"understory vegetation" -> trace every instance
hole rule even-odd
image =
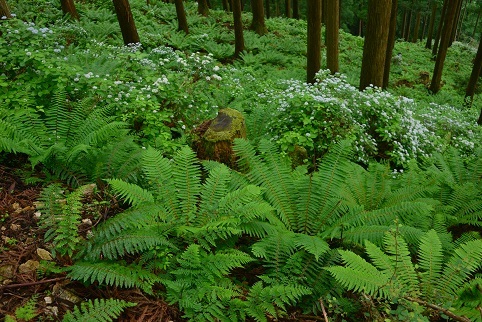
[[[340,75],[320,70],[316,84],[305,84],[306,44],[306,21],[277,18],[267,19],[268,34],[261,36],[245,29],[246,51],[234,61],[234,38],[231,15],[214,9],[207,17],[197,15],[195,3],[185,2],[190,34],[177,31],[175,5],[158,1],[130,1],[142,43],[124,47],[110,1],[79,1],[80,22],[63,18],[58,2],[29,0],[10,2],[15,18],[0,22],[0,164],[16,157],[22,162],[19,173],[26,184],[43,186],[37,207],[42,236],[54,260],[41,262],[38,275],[61,276],[98,288],[139,289],[146,297],[161,299],[178,308],[189,321],[267,321],[295,316],[337,321],[482,321],[482,236],[482,131],[476,123],[482,104],[477,94],[471,108],[463,108],[465,89],[476,48],[456,41],[449,50],[440,93],[429,96],[424,75],[432,70],[431,54],[420,43],[397,42],[394,49],[404,57],[393,63],[389,91],[371,87],[361,91],[357,90],[364,39],[340,31]],[[244,113],[248,138],[234,141],[235,167],[198,159],[192,147],[194,129],[226,106]],[[123,299],[89,298],[60,318],[66,321],[111,321],[137,304]],[[86,232],[78,230],[93,208],[84,199],[96,192],[113,210],[92,215],[96,221]],[[17,312],[11,312],[6,321],[35,319],[35,296]],[[248,27],[251,14],[243,14],[244,24]],[[41,320],[55,319],[46,313]]]

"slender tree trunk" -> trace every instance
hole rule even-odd
[[[285,15],[287,18],[291,18],[291,0],[285,0]]]
[[[293,18],[296,19],[300,19],[299,10],[299,0],[293,0]]]
[[[61,0],[61,7],[64,14],[65,15],[70,15],[70,17],[76,20],[79,20],[80,18],[77,11],[73,0]]]
[[[416,15],[416,19],[413,33],[412,40],[413,43],[416,43],[418,39],[419,32],[421,19],[421,13],[419,10]]]
[[[482,13],[482,11],[479,11],[477,15],[477,16],[474,28],[472,34],[472,38],[474,38],[480,18],[480,17]]]
[[[457,10],[455,15],[454,22],[451,35],[450,37],[449,46],[450,47],[455,40],[456,38],[457,28],[460,18],[461,13],[462,5],[463,0],[458,0],[458,5],[456,10]]]
[[[433,48],[432,49],[432,56],[434,57],[437,55],[438,49],[439,44],[445,19],[447,14],[447,10],[449,3],[452,0],[444,0],[441,14],[436,36]]]
[[[423,41],[423,39],[426,33],[427,29],[427,25],[428,25],[427,23],[428,17],[424,15],[422,19],[422,31],[419,37],[419,40],[422,41]]]
[[[358,34],[359,37],[363,37],[363,23],[362,19],[359,19]]]
[[[266,5],[266,17],[267,19],[271,18],[270,2],[272,0],[267,0],[265,1]]]
[[[482,38],[479,42],[478,50],[475,58],[473,67],[469,81],[466,90],[464,105],[471,108],[473,100],[478,79],[482,69]],[[481,115],[477,123],[482,126],[482,110]]]
[[[237,59],[238,58],[240,54],[245,48],[244,41],[243,26],[241,14],[242,13],[241,4],[240,0],[233,0],[232,3],[233,4],[232,8],[234,21],[235,43],[235,51],[234,55]]]
[[[183,0],[175,0],[175,4],[177,17],[178,21],[178,29],[179,31],[183,31],[187,34],[189,34],[189,30],[185,11],[184,9]]]
[[[450,37],[449,44],[449,48],[455,40],[457,29],[458,24],[460,19],[461,9],[463,0],[459,0],[458,3],[456,10],[453,27],[452,30]]]
[[[264,13],[264,9],[263,0],[251,0],[251,5],[253,16],[252,22],[250,28],[250,29],[254,31],[259,35],[261,36],[267,33],[267,29],[265,24]]]
[[[6,17],[7,19],[11,18],[11,12],[9,7],[6,1],[7,0],[0,0],[0,17]]]
[[[391,58],[392,58],[395,41],[396,36],[397,18],[398,4],[398,0],[392,0],[392,4],[390,16],[390,24],[388,36],[386,56],[385,59],[383,75],[383,83],[382,88],[384,89],[388,88],[389,82],[390,73],[391,65]]]
[[[461,15],[457,30],[455,37],[455,39],[458,39],[459,35],[462,33],[464,21],[465,21],[467,10],[467,8],[471,2],[471,0],[465,2],[465,6],[463,8],[463,12]]]
[[[360,82],[360,91],[371,85],[379,87],[383,87],[384,70],[387,48],[389,30],[392,4],[392,0],[368,0],[368,18],[364,45]]]
[[[208,16],[209,14],[209,6],[207,2],[207,0],[198,0],[198,14],[204,16]]]
[[[448,0],[447,12],[444,23],[440,43],[440,47],[438,51],[431,84],[430,86],[430,90],[434,95],[440,90],[441,86],[441,80],[444,63],[455,20],[455,17],[459,0]]]
[[[228,0],[222,0],[222,6],[224,11],[229,12],[229,4]]]
[[[320,70],[321,66],[321,25],[322,7],[321,0],[307,0],[307,83],[315,83],[316,79],[316,73]]]
[[[425,44],[425,48],[430,49],[432,48],[432,44],[433,34],[435,22],[436,15],[437,9],[437,2],[435,1],[433,1],[432,5],[432,9],[430,19],[428,32],[426,46]]]
[[[333,74],[339,71],[339,11],[340,9],[339,4],[339,0],[330,0],[326,2],[326,28],[325,35],[326,39],[327,57],[327,67],[331,72]]]
[[[125,46],[132,43],[139,43],[140,41],[130,7],[128,0],[113,0],[114,5],[116,13],[122,34]]]
[[[405,39],[406,37],[407,22],[407,18],[408,14],[407,13],[408,9],[404,10],[403,18],[403,22],[401,30],[401,38]]]

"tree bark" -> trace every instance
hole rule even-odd
[[[264,7],[263,0],[251,0],[251,5],[253,17],[250,29],[254,31],[259,35],[261,36],[267,33],[267,29],[265,24],[264,13]]]
[[[440,47],[436,59],[432,80],[430,87],[430,91],[435,94],[440,90],[441,86],[441,80],[444,63],[446,56],[454,24],[455,18],[456,13],[459,0],[448,0],[447,12],[443,26],[442,34],[440,41]]]
[[[321,28],[322,6],[321,0],[307,0],[307,83],[315,83],[316,79],[316,73],[320,70],[321,66]]]
[[[80,20],[80,18],[77,11],[73,0],[61,0],[61,7],[64,14],[65,15],[70,15],[70,17],[76,20]]]
[[[266,5],[266,17],[267,19],[271,18],[271,14],[270,1],[272,0],[267,0],[265,1]]]
[[[473,30],[472,37],[473,38],[474,38],[477,28],[480,18],[481,14],[482,14],[482,10],[478,12],[475,25]]]
[[[453,26],[451,34],[449,43],[449,47],[452,45],[453,41],[457,40],[456,39],[457,28],[461,13],[462,5],[463,0],[458,0],[458,4],[456,10]]]
[[[390,24],[388,36],[387,47],[383,75],[383,83],[382,88],[384,89],[388,88],[389,82],[390,73],[391,65],[391,60],[393,53],[394,46],[396,37],[397,17],[398,5],[398,0],[392,0],[392,4],[390,16]]]
[[[209,7],[207,1],[208,0],[198,0],[198,14],[199,14],[203,16],[208,16],[209,14]]]
[[[11,18],[11,12],[9,7],[6,1],[7,0],[0,0],[0,18],[2,17],[6,17],[7,19]]]
[[[406,25],[407,30],[405,32],[405,36],[404,40],[408,42],[410,38],[411,28],[413,12],[412,10],[409,10],[407,21],[407,27]],[[413,5],[413,0],[412,3]]]
[[[232,8],[234,21],[235,43],[235,51],[234,55],[237,59],[238,58],[241,52],[245,50],[244,41],[243,26],[241,14],[242,10],[241,9],[241,0],[233,0],[232,3]]]
[[[189,30],[185,11],[183,3],[183,0],[175,0],[175,4],[177,17],[178,21],[178,29],[179,31],[183,31],[187,34],[189,34]]]
[[[118,20],[122,34],[125,46],[132,43],[139,43],[140,41],[130,7],[128,0],[113,0],[113,2]]]
[[[228,0],[222,0],[222,6],[224,11],[229,12],[229,4]]]
[[[296,19],[300,19],[299,10],[299,0],[293,0],[292,7],[293,5],[293,18]]]
[[[416,15],[416,19],[413,33],[412,40],[413,43],[416,43],[418,39],[419,32],[421,19],[421,13],[419,10]]]
[[[479,42],[478,50],[474,62],[473,67],[469,81],[466,90],[464,104],[467,108],[472,106],[473,99],[475,92],[476,87],[479,76],[482,69],[482,38]],[[479,116],[478,124],[481,125],[482,119],[482,110],[480,118]]]
[[[433,33],[434,29],[436,15],[437,9],[437,2],[435,1],[433,1],[432,5],[432,9],[430,19],[429,26],[425,48],[430,49],[432,48]]]
[[[291,18],[291,0],[285,0],[285,15],[287,18]]]
[[[392,4],[392,0],[368,0],[368,17],[365,40],[364,44],[362,64],[360,80],[360,91],[371,85],[379,87],[383,87],[384,69],[387,51],[388,38]]]
[[[339,11],[340,9],[339,4],[339,0],[329,0],[326,4],[326,28],[325,35],[326,39],[327,57],[327,67],[330,71],[333,74],[339,71]]]
[[[442,31],[446,15],[447,15],[447,9],[450,0],[444,0],[441,14],[436,36],[433,48],[432,49],[432,56],[434,57],[437,55],[438,49],[439,44],[442,33]]]

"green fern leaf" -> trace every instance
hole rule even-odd
[[[117,299],[95,299],[83,303],[79,306],[76,306],[73,311],[65,314],[62,320],[64,322],[109,322],[119,317],[125,308],[134,306],[137,304]]]
[[[107,181],[118,195],[133,206],[135,206],[146,203],[154,203],[154,198],[150,192],[134,184],[131,184],[118,179],[109,179],[105,181]]]
[[[435,287],[441,278],[443,258],[443,253],[442,244],[435,230],[430,230],[420,239],[419,254],[419,266],[422,271],[420,275],[421,281],[421,287],[424,295],[431,299],[438,295]]]

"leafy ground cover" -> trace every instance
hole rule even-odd
[[[126,302],[107,302],[128,320],[247,320],[251,319],[322,320],[324,308],[327,315],[339,320],[437,320],[451,315],[477,317],[480,261],[477,256],[482,208],[480,153],[481,132],[475,123],[482,104],[477,96],[472,109],[462,109],[464,89],[470,73],[474,47],[456,42],[450,49],[441,93],[428,96],[426,85],[433,63],[422,44],[397,42],[395,51],[403,54],[393,65],[390,90],[384,93],[372,87],[362,92],[357,91],[363,39],[341,32],[341,75],[332,76],[322,70],[315,85],[304,84],[306,22],[279,18],[266,20],[270,32],[262,37],[245,30],[246,50],[237,61],[231,59],[234,49],[230,15],[213,9],[208,17],[199,17],[193,4],[186,4],[191,34],[178,33],[174,5],[156,1],[131,3],[142,44],[123,47],[116,19],[106,2],[79,2],[80,23],[62,18],[59,8],[46,1],[12,2],[17,18],[1,22],[0,64],[5,70],[0,76],[1,222],[1,268],[6,279],[0,289],[1,314],[9,314],[11,319],[68,319],[66,312],[85,301],[85,313],[103,311],[106,303],[85,300],[116,298]],[[240,160],[238,172],[212,162],[200,163],[186,146],[192,143],[192,128],[213,117],[221,107],[231,107],[245,113],[249,141],[237,141],[235,149]],[[453,273],[454,284],[440,285],[436,277],[451,271],[439,262],[463,260],[465,253],[469,259],[459,267],[466,275]],[[293,170],[287,156],[297,148],[306,151],[304,165]],[[372,280],[357,281],[350,270],[365,272]],[[249,25],[250,14],[243,15],[245,25]],[[442,297],[432,293],[447,288]],[[431,243],[438,246],[431,252],[427,248]]]

